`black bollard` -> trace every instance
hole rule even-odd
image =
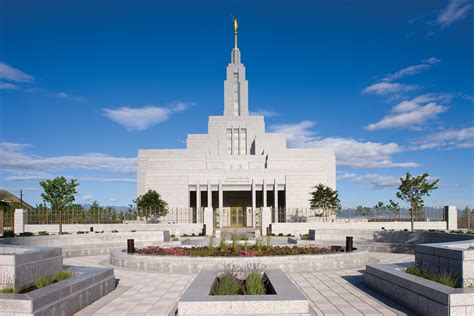
[[[351,236],[346,236],[346,246],[345,251],[348,252],[352,252],[353,250],[353,237]]]
[[[134,241],[134,239],[127,239],[127,253],[132,254],[135,252]]]
[[[94,228],[92,227],[90,227],[90,232],[94,232]]]

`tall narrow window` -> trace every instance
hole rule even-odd
[[[240,114],[240,107],[239,92],[240,88],[239,83],[239,74],[237,73],[233,73],[233,94],[234,110],[234,114],[235,116],[239,116]]]
[[[232,153],[232,129],[227,129],[226,140],[226,147],[227,155],[231,155]]]
[[[239,153],[239,129],[237,128],[236,127],[233,131],[233,135],[232,140],[233,144],[232,153],[234,155],[238,155]]]
[[[245,128],[240,130],[240,155],[246,155],[247,153],[247,139],[246,130]]]

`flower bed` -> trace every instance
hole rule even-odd
[[[146,248],[136,249],[135,252],[142,255],[178,256],[207,257],[236,257],[240,256],[245,257],[274,256],[305,255],[324,254],[334,253],[337,251],[324,247],[317,247],[275,246],[245,245],[222,245],[218,247],[211,246],[189,247],[191,248],[180,247],[171,247],[167,248],[156,246],[151,246]]]

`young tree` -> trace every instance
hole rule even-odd
[[[388,211],[395,217],[398,217],[399,221],[400,219],[400,208],[399,204],[392,200],[390,200],[388,204],[385,206]]]
[[[410,210],[409,208],[411,223],[411,230],[414,231],[414,215],[420,212],[424,206],[423,196],[429,196],[432,190],[439,188],[437,186],[439,179],[429,182],[428,180],[429,174],[425,173],[416,177],[411,175],[410,173],[406,173],[405,178],[400,178],[401,183],[396,194],[398,198],[406,202],[410,205]]]
[[[369,207],[364,207],[360,205],[356,207],[355,212],[357,214],[361,216],[363,216],[367,217],[367,219],[369,218],[372,212],[372,209]]]
[[[338,197],[338,192],[329,187],[322,184],[320,184],[314,187],[314,191],[310,193],[312,197],[309,201],[310,201],[311,209],[320,209],[324,212],[322,214],[326,220],[327,216],[331,214],[335,214],[340,208],[340,201]]]
[[[167,203],[161,197],[159,193],[155,191],[150,189],[144,194],[140,196],[134,201],[137,205],[138,215],[145,218],[147,224],[149,218],[153,216],[160,217],[166,215],[168,211],[168,207]]]
[[[74,195],[77,194],[76,188],[79,184],[76,179],[72,179],[69,181],[64,177],[56,177],[55,179],[42,181],[40,183],[44,191],[41,195],[42,199],[50,204],[52,211],[57,211],[59,216],[59,234],[62,234],[62,212],[65,207],[75,201]]]

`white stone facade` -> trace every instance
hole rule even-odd
[[[227,67],[227,78],[224,82],[224,116],[209,116],[208,134],[189,134],[187,138],[186,149],[161,150],[151,149],[140,149],[138,155],[137,180],[137,194],[141,195],[149,189],[157,190],[168,203],[170,207],[191,208],[209,207],[215,209],[220,209],[239,206],[244,210],[269,207],[308,207],[311,188],[320,183],[336,188],[336,164],[334,151],[326,149],[299,149],[287,148],[285,135],[266,133],[264,117],[259,115],[250,115],[248,107],[248,83],[245,77],[245,68],[241,61],[239,48],[233,48],[231,58],[231,62]]]

